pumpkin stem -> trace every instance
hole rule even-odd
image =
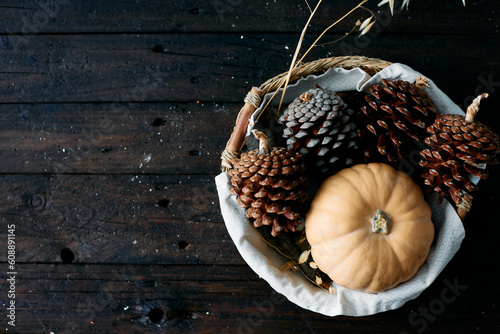
[[[391,221],[388,215],[381,210],[377,210],[376,215],[372,218],[371,223],[372,221],[373,232],[380,233],[386,235],[389,233],[390,225]]]

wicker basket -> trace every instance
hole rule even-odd
[[[302,296],[288,296],[288,291],[281,284],[290,284],[294,286],[299,283],[290,277],[298,273],[281,273],[275,256],[285,259],[276,252],[272,254],[267,254],[264,248],[271,249],[253,226],[246,227],[238,225],[240,213],[233,213],[228,209],[223,209],[222,213],[229,233],[240,253],[253,270],[270,283],[273,288],[301,307],[327,315],[363,315],[372,314],[380,311],[380,309],[369,309],[359,313],[351,310],[343,309],[343,302],[337,301],[340,309],[325,310],[313,303],[307,304],[310,296],[313,300],[319,291],[305,292],[309,287],[301,284],[298,290],[305,293],[306,298]],[[221,205],[230,203],[229,190],[224,188],[229,186],[225,172],[232,168],[231,160],[239,155],[245,141],[245,137],[250,120],[256,109],[258,109],[265,94],[276,92],[282,87],[288,77],[288,71],[266,81],[259,87],[253,87],[245,99],[245,104],[239,112],[232,134],[221,157],[222,161],[221,168],[223,173],[216,178]],[[289,84],[294,83],[311,75],[321,75],[330,69],[339,68],[349,70],[358,68],[372,76],[393,64],[384,60],[359,56],[346,56],[321,59],[304,64],[294,69],[290,77]],[[437,277],[440,271],[458,250],[462,239],[465,235],[460,219],[464,218],[467,210],[461,213],[458,218],[454,209],[448,203],[448,207],[441,207],[442,211],[447,211],[443,222],[437,223],[439,232],[435,250],[439,249],[439,253],[434,260],[437,265],[433,264],[432,269],[439,268],[433,275]],[[382,310],[394,309],[404,303],[399,301],[393,304],[385,304],[377,301],[373,304],[380,305]],[[437,263],[442,260],[441,253],[447,253],[447,259],[442,263]],[[263,263],[277,265],[273,266],[262,267]],[[452,223],[448,220],[447,216],[454,216]],[[415,298],[421,291],[407,298]],[[433,211],[437,203],[432,203]],[[357,292],[350,292],[352,296]],[[375,298],[373,295],[366,298]],[[358,300],[360,304],[365,303]],[[403,292],[406,287],[402,287]]]

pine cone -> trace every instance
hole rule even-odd
[[[476,176],[482,179],[486,179],[489,173],[485,169],[488,164],[497,164],[496,154],[500,152],[500,137],[492,131],[490,127],[474,120],[481,99],[488,96],[484,94],[475,99],[467,111],[467,116],[455,115],[438,115],[434,123],[426,129],[430,135],[424,142],[430,147],[420,152],[424,159],[420,162],[421,166],[428,169],[422,176],[425,184],[433,188],[439,195],[438,203],[442,201],[443,197],[449,195],[458,207],[465,195],[478,189],[470,180],[468,174]]]
[[[254,130],[254,135],[260,139],[260,148],[246,153],[242,153],[241,157],[232,161],[234,168],[228,172],[231,177],[231,193],[237,195],[237,200],[240,207],[246,208],[246,216],[252,219],[255,227],[266,225],[272,226],[271,235],[276,237],[281,231],[294,232],[301,223],[301,218],[305,213],[305,204],[308,198],[306,191],[307,179],[303,174],[306,167],[301,154],[284,148],[274,147],[270,149],[267,146],[267,137],[261,132]]]
[[[431,100],[422,89],[428,85],[426,79],[419,77],[414,84],[400,80],[390,81],[382,78],[383,86],[375,85],[370,89],[372,96],[366,95],[367,104],[361,108],[365,116],[361,118],[370,132],[361,134],[375,135],[372,141],[376,142],[378,151],[390,162],[396,162],[396,158],[405,158],[405,150],[409,152],[414,145],[414,140],[421,141],[426,135],[425,130],[433,121],[437,112]]]
[[[353,159],[347,158],[340,161],[340,157],[346,157],[345,150],[356,145],[355,123],[351,121],[352,112],[342,100],[334,92],[317,87],[304,93],[290,104],[278,121],[286,126],[282,136],[287,140],[287,146],[289,150],[299,151],[308,160],[312,160],[315,166],[320,168],[325,173],[332,168],[332,164],[339,161],[341,169],[351,163]]]

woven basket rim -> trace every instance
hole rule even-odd
[[[308,76],[314,74],[322,73],[329,69],[336,68],[342,68],[346,69],[359,68],[365,70],[368,74],[372,75],[393,64],[394,63],[377,58],[371,58],[363,56],[336,56],[334,57],[322,58],[302,64],[293,70],[289,82],[292,83],[300,79]],[[263,91],[263,95],[275,91],[280,88],[286,79],[288,72],[287,71],[273,77],[262,83],[259,88]]]

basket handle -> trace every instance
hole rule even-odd
[[[244,100],[245,104],[241,109],[237,117],[236,123],[230,138],[226,145],[226,147],[221,156],[222,161],[221,164],[221,170],[224,172],[232,168],[231,161],[234,158],[239,156],[240,148],[244,140],[250,117],[259,106],[264,92],[259,87],[252,87],[251,92],[250,90]]]

